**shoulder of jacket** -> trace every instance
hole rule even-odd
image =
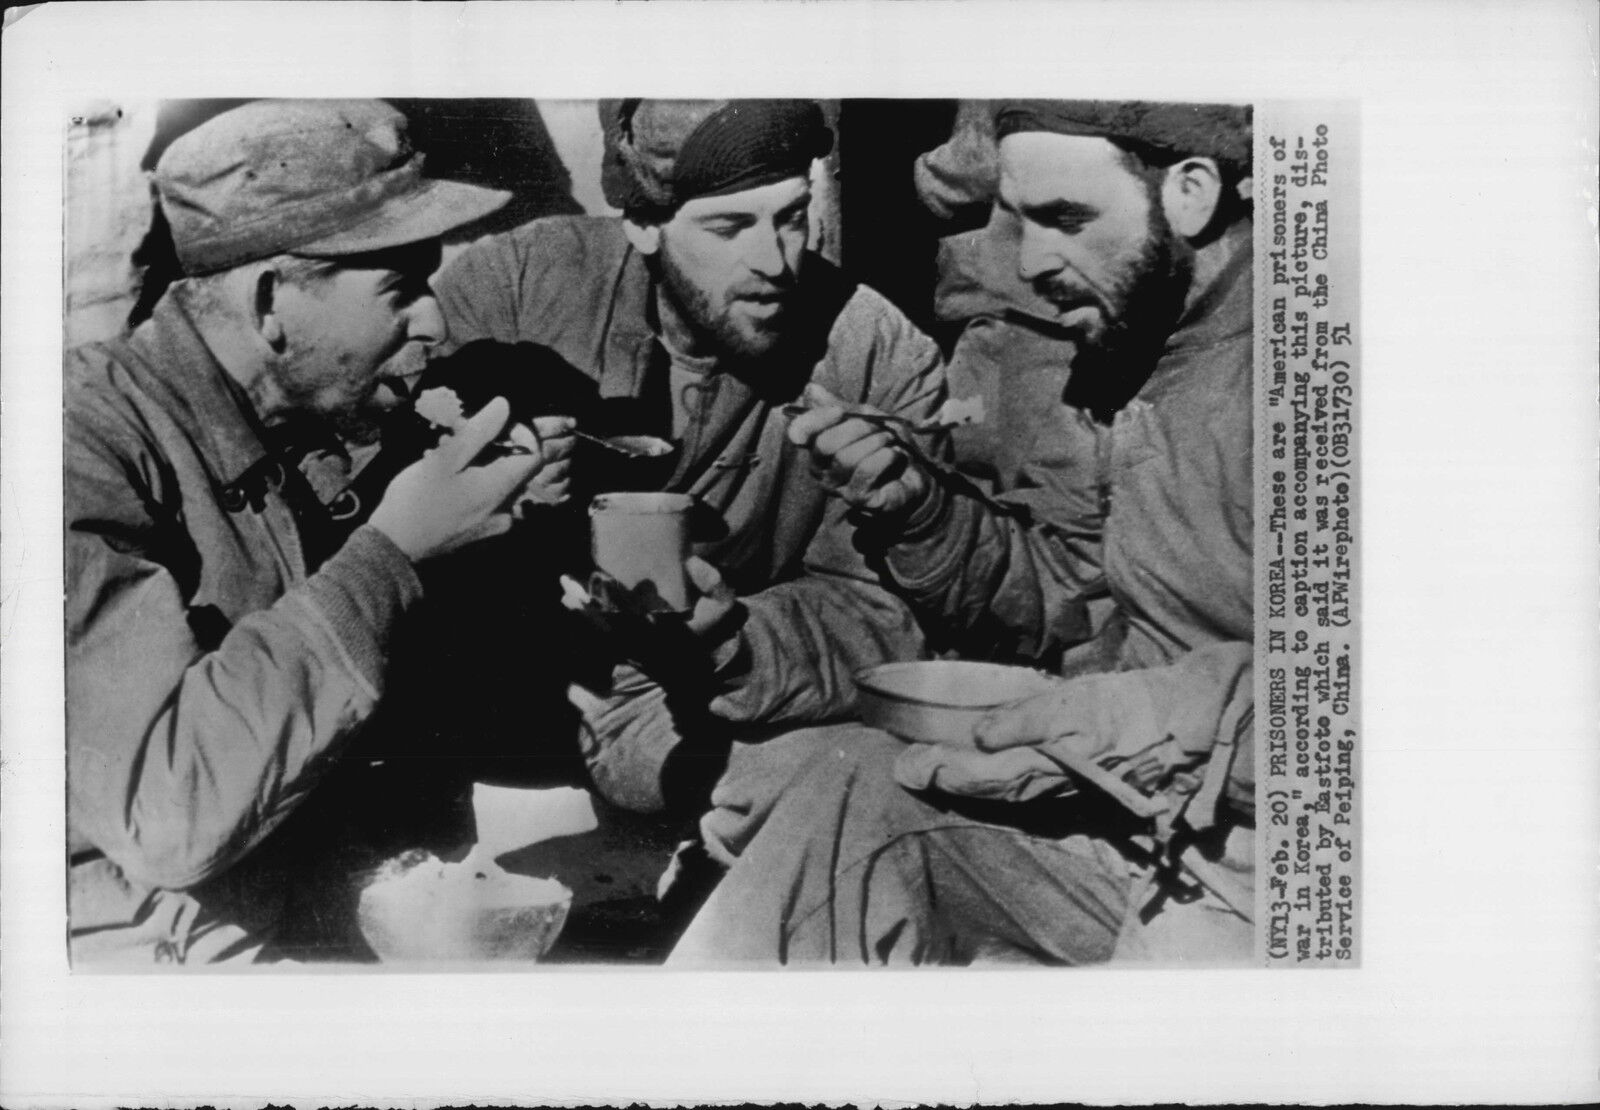
[[[157,426],[172,420],[167,401],[145,388],[151,377],[132,368],[127,351],[119,351],[114,344],[96,343],[69,350],[65,359],[63,378],[63,454],[68,473],[82,469],[97,471],[109,467],[118,472],[145,471],[146,465],[135,461],[163,456]]]
[[[829,329],[826,350],[812,371],[812,379],[844,399],[883,404],[943,365],[938,345],[915,326],[892,302],[869,286],[852,284]]]
[[[64,415],[67,425],[98,423],[121,416],[133,420],[138,407],[137,397],[145,392],[126,364],[126,355],[121,353],[111,343],[95,342],[73,348],[66,353],[63,368],[63,397]]]
[[[553,271],[564,271],[602,263],[608,259],[621,259],[629,248],[619,218],[579,215],[545,217],[537,219],[475,245],[471,250],[486,248],[497,239],[501,241],[500,251],[511,255],[522,268],[530,266]]]
[[[491,235],[470,245],[442,271],[439,281],[444,286],[470,284],[481,274],[494,281],[509,280],[538,297],[567,298],[575,285],[582,287],[594,282],[604,283],[622,264],[630,249],[619,218],[588,216],[553,216],[537,219],[510,230]]]
[[[897,359],[910,359],[919,364],[939,357],[938,345],[911,321],[892,301],[868,285],[856,283],[833,324],[830,347],[843,353],[854,352],[875,358],[893,350]]]

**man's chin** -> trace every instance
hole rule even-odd
[[[734,325],[730,323],[723,331],[720,337],[722,345],[731,356],[744,359],[758,358],[768,355],[776,348],[783,337],[784,332],[782,328],[755,325],[747,323],[743,325]]]
[[[385,423],[393,410],[391,406],[366,404],[358,407],[326,414],[325,418],[338,438],[348,446],[364,446],[374,444],[381,439]]]

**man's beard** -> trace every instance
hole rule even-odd
[[[1064,311],[1092,305],[1100,316],[1100,328],[1080,334],[1080,350],[1101,364],[1136,371],[1159,354],[1178,322],[1192,278],[1192,261],[1186,248],[1173,233],[1157,200],[1152,199],[1145,238],[1120,265],[1109,288],[1089,289],[1057,274],[1035,286],[1040,294]]]
[[[386,419],[390,418],[390,413],[375,409],[363,408],[358,410],[336,412],[328,416],[327,421],[333,432],[342,443],[351,447],[368,446],[378,441],[382,436]]]
[[[666,246],[658,254],[661,279],[681,318],[698,333],[707,351],[738,361],[756,359],[771,353],[790,328],[794,312],[795,286],[773,284],[754,279],[729,288],[720,304],[714,304],[709,294],[680,270]],[[766,320],[751,319],[737,320],[732,307],[741,296],[774,292],[786,295],[783,310]]]
[[[366,391],[359,396],[330,398],[315,390],[290,392],[291,408],[298,420],[315,421],[328,430],[339,442],[348,447],[370,446],[381,439],[390,423],[399,413],[409,412],[411,383],[426,364],[426,351],[421,345],[408,343],[402,350],[381,365]]]
[[[1037,291],[1062,309],[1094,303],[1101,315],[1103,325],[1093,334],[1081,334],[1062,399],[1065,404],[1089,412],[1094,419],[1106,424],[1137,394],[1149,378],[1181,316],[1193,273],[1192,254],[1173,232],[1154,197],[1145,238],[1120,267],[1114,288],[1091,293],[1062,282],[1039,283]]]

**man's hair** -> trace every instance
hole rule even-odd
[[[340,267],[339,260],[288,254],[280,254],[245,266],[270,266],[284,283],[303,289],[311,289],[332,277]],[[185,278],[173,287],[187,308],[196,312],[213,312],[229,310],[225,288],[235,272],[244,267],[236,267],[212,273]]]
[[[1251,108],[1244,105],[1139,101],[1062,100],[1015,100],[998,102],[993,113],[996,139],[1027,131],[1105,138],[1121,152],[1124,167],[1143,182],[1152,197],[1157,197],[1167,169],[1188,157],[1207,157],[1217,166],[1222,189],[1212,228],[1224,227],[1250,212],[1250,202],[1240,195],[1239,185],[1251,173]]]
[[[288,254],[276,256],[272,261],[275,269],[283,281],[301,288],[309,288],[326,281],[340,269],[340,262],[333,259]]]
[[[1159,151],[1116,137],[1109,137],[1109,141],[1117,148],[1123,167],[1141,181],[1152,204],[1161,205],[1161,192],[1167,170],[1189,156]],[[1239,186],[1244,176],[1234,164],[1225,160],[1214,160],[1221,182],[1217,210],[1211,222],[1214,228],[1226,228],[1251,211],[1251,201],[1240,193]]]

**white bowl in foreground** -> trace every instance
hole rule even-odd
[[[545,954],[559,936],[572,901],[572,891],[553,879],[532,878],[509,873],[490,862],[444,863],[428,852],[403,855],[380,870],[360,893],[358,919],[362,935],[384,963],[428,963],[474,961],[534,961]]]

